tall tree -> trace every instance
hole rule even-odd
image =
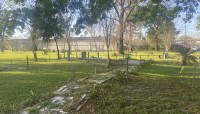
[[[164,58],[167,58],[168,52],[170,49],[173,42],[175,38],[176,33],[176,29],[174,23],[172,22],[164,22],[159,26],[158,35],[158,36],[161,41],[162,45],[163,45],[165,50],[164,53]]]
[[[73,17],[72,13],[70,13],[66,11],[63,15],[64,21],[63,25],[64,23],[64,28],[63,28],[65,32],[64,47],[66,42],[67,42],[68,49],[67,52],[68,61],[70,61],[71,49],[71,34],[72,30],[71,32],[72,29]],[[64,58],[65,56],[65,49],[64,51]]]
[[[149,39],[150,37],[152,42],[153,41],[155,46],[155,50],[158,50],[159,46],[159,33],[158,35],[159,26],[164,22],[170,22],[175,18],[176,18],[177,13],[179,10],[179,8],[178,7],[168,8],[166,4],[161,0],[154,0],[156,1],[151,0],[146,3],[144,3],[145,5],[138,6],[137,11],[137,12],[133,14],[133,19],[132,17],[133,22],[142,22],[144,26],[148,28],[148,35],[150,36]]]
[[[195,11],[195,9],[198,5],[199,0],[174,0],[148,0],[150,1],[146,1],[139,5],[138,4],[137,10],[134,14],[133,12],[132,21],[134,23],[141,22],[145,25],[144,26],[148,28],[149,33],[152,32],[153,32],[152,39],[154,35],[155,47],[156,51],[158,46],[159,45],[157,45],[159,41],[158,40],[159,32],[156,32],[159,30],[159,26],[160,26],[164,23],[169,23],[171,22],[180,15],[181,12],[185,12],[186,14],[186,18],[185,16],[184,20],[187,21],[192,18],[192,16]]]
[[[184,12],[185,13],[185,17],[182,19],[186,22],[187,22],[192,18],[194,13],[196,13],[199,5],[200,0],[175,0],[174,2],[176,3],[176,7],[179,8],[179,12],[177,13]]]
[[[120,54],[124,54],[124,48],[123,50],[124,44],[124,33],[129,21],[130,21],[131,15],[136,9],[138,4],[141,3],[139,2],[144,0],[114,0],[113,6],[115,11],[117,15],[117,19],[119,26],[119,38],[118,43],[119,41],[118,53]]]
[[[87,26],[90,26],[99,22],[97,21],[103,19],[106,17],[106,12],[110,10],[112,8],[113,4],[113,0],[76,0],[80,2],[73,3],[76,5],[75,8],[80,10],[79,11],[77,18],[77,21],[74,27],[76,32],[76,34],[77,34],[81,33],[81,29],[84,29],[86,25]]]
[[[35,61],[38,61],[37,54],[37,41],[40,37],[41,39],[40,33],[38,29],[38,26],[39,22],[37,18],[32,15],[35,13],[35,7],[31,7],[33,8],[24,8],[22,9],[24,13],[25,30],[26,31],[29,33],[30,37],[29,37],[31,41],[32,45],[32,50],[33,56]]]
[[[18,9],[13,10],[9,9],[11,10],[5,9],[1,9],[0,12],[0,48],[2,52],[3,53],[5,49],[5,39],[12,36],[14,33],[15,29],[19,26],[20,26],[21,22],[20,18],[19,18],[21,14],[21,11]]]
[[[63,28],[64,28],[64,25],[62,24],[63,20],[64,20],[62,16],[62,12],[59,10],[65,7],[62,5],[66,4],[63,0],[61,1],[52,1],[46,0],[38,1],[40,0],[36,1],[35,11],[33,15],[39,23],[37,26],[44,41],[49,42],[50,39],[53,38],[56,44],[57,52],[57,58],[60,59],[60,52],[58,44],[58,39],[63,37],[64,32],[65,32]]]
[[[126,26],[125,36],[124,41],[125,39],[125,43],[127,47],[128,52],[130,52],[132,50],[134,43],[140,44],[138,43],[140,42],[134,42],[133,39],[136,38],[139,40],[142,40],[141,25],[140,24],[136,24],[134,25],[130,22],[129,21],[127,28]],[[138,47],[138,46],[135,46],[137,51]]]
[[[158,37],[157,30],[155,28],[151,27],[150,27],[147,32],[147,37],[151,48],[154,48],[156,52],[158,50],[160,46],[159,43],[160,42]]]
[[[91,50],[92,52],[94,47],[97,53],[99,49],[99,47],[98,42],[99,44],[99,38],[97,34],[101,31],[98,31],[99,27],[98,28],[98,24],[94,24],[94,25],[86,27],[86,29],[88,32],[91,38],[90,45],[90,52]]]
[[[115,21],[109,18],[107,18],[103,20],[102,21],[103,32],[105,39],[107,50],[107,55],[108,65],[110,65],[110,44],[112,36],[112,31],[114,22]]]
[[[34,17],[38,18],[39,23],[38,27],[44,41],[49,41],[50,38],[54,38],[56,44],[58,55],[58,59],[59,57],[59,52],[57,40],[60,38],[61,38],[65,31],[63,28],[64,25],[62,24],[61,23],[63,19],[62,15],[65,11],[67,6],[71,11],[77,11],[76,13],[77,21],[76,25],[74,27],[76,31],[76,33],[80,33],[80,30],[84,28],[87,25],[91,25],[98,22],[97,20],[103,18],[105,13],[103,13],[111,8],[112,0],[108,0],[104,1],[100,0],[85,0],[87,1],[79,0],[75,0],[77,1],[71,0],[61,0],[57,1],[45,0],[35,0],[35,4],[36,10],[34,16]]]

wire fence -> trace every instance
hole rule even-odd
[[[6,60],[0,59],[0,72],[20,72],[39,73],[47,73],[51,74],[52,73],[57,74],[80,73],[84,71],[87,73],[91,73],[106,72],[105,61],[100,61],[102,60],[93,61],[91,59],[89,64],[87,59],[73,58],[72,56],[71,61],[73,62],[69,63],[67,59],[63,59],[63,58],[59,60],[53,57],[52,59],[50,55],[50,58],[38,58],[38,61],[33,61],[35,60],[31,57],[27,56],[25,57],[22,58],[24,59],[14,59]],[[91,68],[90,67],[93,65],[97,64],[101,66],[95,66]],[[88,70],[87,66],[88,68],[89,66],[90,70]],[[79,63],[80,61],[80,65]],[[91,65],[89,65],[90,63]],[[85,63],[87,64],[84,64]]]
[[[58,64],[57,63],[57,52],[46,55],[45,55],[41,53],[40,54],[38,57],[39,62],[36,63],[33,58],[33,55],[23,56],[21,58],[11,59],[4,59],[0,58],[0,72],[7,71],[21,71],[29,69],[27,70],[31,71],[36,70],[36,72],[56,72],[61,73],[64,71],[74,72],[78,72],[77,68],[72,68],[68,67],[67,69],[64,65],[67,60],[67,53],[65,56],[64,53],[60,53],[61,61],[62,59],[63,60],[63,64],[62,61]],[[100,52],[102,53],[94,52],[85,52],[85,54],[83,58],[82,52],[73,52],[70,57],[72,61],[76,61],[84,60],[82,61],[98,60],[98,61],[103,59],[103,60],[107,59],[107,52]],[[163,55],[159,54],[137,54],[133,53],[135,54],[130,54],[129,57],[131,59],[135,59],[140,61],[145,61],[159,59],[163,59]],[[110,58],[114,60],[123,59],[127,58],[128,56],[124,54],[122,55],[121,55],[114,53],[110,53]],[[41,62],[46,62],[44,66],[44,68],[38,67],[40,64],[38,63]],[[200,64],[200,55],[196,55],[197,59],[197,60]],[[52,69],[52,71],[47,71],[50,69]]]

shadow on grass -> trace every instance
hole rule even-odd
[[[154,114],[163,113],[200,113],[200,97],[199,87],[192,88],[189,82],[193,81],[188,78],[187,82],[180,79],[176,77],[169,77],[147,76],[131,76],[127,78],[123,77],[116,77],[111,80],[107,83],[103,85],[98,86],[92,94],[92,96],[85,106],[82,111],[83,113],[87,113],[100,114],[98,113],[108,114],[112,113],[113,114],[123,113],[130,114],[145,114],[150,113]],[[197,81],[198,82],[200,81],[198,78]]]
[[[105,72],[105,61],[90,61],[89,63],[86,61],[75,61],[69,62],[62,60],[54,60],[56,61],[46,62],[40,62],[42,61],[34,62],[30,61],[29,67],[30,68],[26,69],[26,64],[22,63],[13,64],[11,69],[10,63],[6,66],[10,69],[3,70],[5,71],[0,71],[0,79],[1,77],[0,84],[0,100],[0,113],[11,112],[9,111],[14,111],[24,105],[21,104],[31,105],[44,99],[51,95],[52,91],[56,89],[56,88],[69,81],[81,78],[90,76],[96,72],[97,73]],[[30,93],[34,93],[34,97],[32,94]],[[17,68],[21,68],[22,69],[17,69]]]
[[[199,74],[200,68],[198,64],[196,68],[196,72],[195,73],[195,69],[194,65],[190,64],[186,66],[183,66],[178,63],[180,62],[174,61],[168,61],[162,60],[164,61],[159,61],[148,63],[142,66],[144,67],[140,68],[139,72],[141,75],[145,75],[160,76],[166,76],[170,77],[179,76],[190,76],[188,77],[196,75],[197,77],[200,76],[200,72]],[[181,70],[182,68],[182,72],[180,72]]]

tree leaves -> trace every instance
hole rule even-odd
[[[85,26],[89,25],[90,26],[97,23],[99,19],[103,19],[105,18],[105,14],[107,10],[108,11],[112,8],[113,0],[89,0],[87,5],[86,3],[85,5],[82,1],[83,7],[79,9],[80,11],[80,15],[78,17],[77,22],[74,27],[78,34],[79,32],[80,34],[80,30]]]
[[[6,10],[0,10],[0,37],[3,38],[5,37],[3,36],[10,36],[14,34],[14,31],[17,26],[20,25],[20,19],[19,21],[20,14],[21,13],[15,10],[8,10],[4,9]]]
[[[182,60],[182,64],[185,65],[186,65],[186,61],[191,61],[195,63],[197,63],[197,57],[196,57],[190,54],[194,53],[195,52],[190,49],[190,48],[182,46],[178,46],[177,50],[176,50],[179,54],[180,56],[181,54]]]
[[[184,19],[184,21],[188,21],[192,18],[194,13],[196,12],[197,8],[199,5],[200,0],[177,0],[175,1],[176,3],[176,8],[177,6],[180,10],[181,11],[186,13],[186,15]]]

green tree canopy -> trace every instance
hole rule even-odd
[[[15,31],[16,28],[20,26],[23,27],[24,27],[23,19],[22,21],[20,18],[22,14],[20,9],[10,10],[12,9],[1,9],[0,12],[0,32],[1,48],[2,53],[5,47],[4,42],[4,40],[7,38],[13,35]]]
[[[150,0],[144,2],[139,5],[138,6],[137,11],[134,13],[133,13],[131,21],[135,24],[138,23],[142,23],[148,30],[148,35],[151,40],[149,41],[153,41],[155,45],[155,48],[158,47],[158,37],[160,32],[159,31],[159,27],[161,27],[163,23],[172,23],[175,18],[179,17],[181,13],[185,12],[186,16],[182,19],[185,21],[189,21],[192,17],[196,10],[195,10],[199,4],[199,0],[158,0]],[[175,28],[174,31],[175,33]]]

